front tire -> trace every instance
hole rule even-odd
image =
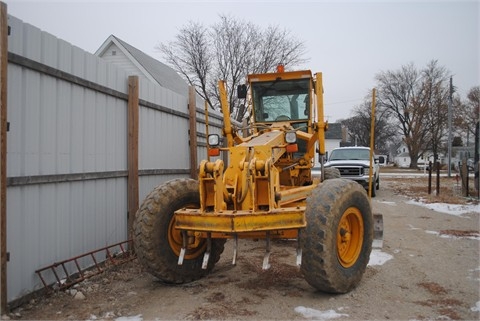
[[[321,291],[331,293],[344,293],[348,292],[358,285],[366,269],[372,248],[373,236],[373,218],[369,200],[363,188],[358,183],[343,179],[332,179],[325,182],[315,189],[307,199],[306,213],[307,227],[301,231],[299,238],[300,244],[303,250],[301,270],[307,282],[315,288]]]
[[[207,269],[202,269],[203,255],[206,249],[206,240],[193,232],[189,232],[189,243],[182,266],[178,265],[178,259],[182,243],[182,235],[180,231],[174,228],[174,211],[186,207],[199,208],[199,190],[197,181],[190,179],[177,179],[156,187],[145,199],[136,214],[134,225],[134,246],[139,261],[149,273],[166,283],[182,283],[194,281],[204,276],[210,272],[218,261],[224,249],[225,239],[212,239],[211,253]]]

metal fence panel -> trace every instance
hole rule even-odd
[[[127,240],[127,116],[128,76],[125,71],[9,15],[9,24],[12,31],[9,38],[8,93],[8,120],[10,124],[7,141],[7,250],[10,254],[7,270],[8,280],[7,299],[10,303],[39,288],[42,283],[34,271],[47,265],[103,247]],[[140,78],[139,137],[139,197],[140,201],[157,185],[171,179],[190,177],[188,92],[183,96]],[[203,101],[197,97],[198,160],[206,158],[206,142]],[[220,133],[222,125],[220,117],[211,115],[210,133]],[[46,278],[53,283],[53,276]],[[85,260],[81,264],[92,264]]]

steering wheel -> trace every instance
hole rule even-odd
[[[290,117],[289,117],[285,115],[281,115],[279,116],[274,120],[277,121],[283,121],[290,120]]]

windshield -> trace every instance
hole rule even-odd
[[[367,149],[338,149],[332,151],[330,157],[330,161],[339,160],[367,160],[368,162],[370,155],[370,151]]]
[[[255,113],[255,122],[261,122],[285,121],[292,120],[307,120],[308,116],[310,103],[309,96],[310,89],[309,84],[309,79],[302,79],[298,80],[278,80],[267,82],[252,83],[252,87],[253,101]]]

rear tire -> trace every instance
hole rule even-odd
[[[360,281],[366,269],[372,248],[373,236],[373,219],[370,202],[362,186],[355,182],[344,179],[332,179],[325,182],[315,189],[307,199],[306,211],[307,227],[301,231],[299,238],[300,244],[303,250],[301,270],[309,284],[320,291],[331,293],[346,293],[353,289]]]
[[[212,239],[211,253],[207,269],[202,269],[203,255],[206,249],[206,240],[193,234],[188,236],[193,237],[196,241],[193,246],[188,247],[184,258],[183,265],[178,265],[178,259],[182,242],[182,236],[179,230],[174,228],[174,211],[186,207],[199,208],[199,190],[197,181],[190,179],[177,179],[156,187],[145,199],[136,214],[134,225],[134,246],[139,261],[146,269],[150,273],[159,279],[167,283],[182,283],[194,281],[204,276],[210,272],[218,261],[224,249],[225,239]]]

